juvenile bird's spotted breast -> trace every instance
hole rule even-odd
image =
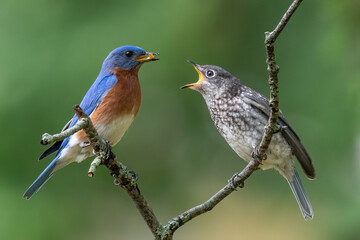
[[[201,65],[191,62],[199,74],[201,80],[193,84],[186,85],[182,88],[189,88],[200,92],[204,98],[208,107],[211,117],[217,129],[234,151],[242,158],[248,162],[253,159],[252,154],[260,144],[268,120],[272,110],[266,97],[246,86],[241,84],[239,80],[230,73],[218,66],[210,65]],[[261,162],[259,166],[262,170],[273,168],[286,178],[293,192],[305,219],[313,218],[313,213],[311,205],[294,167],[293,158],[293,154],[297,157],[302,167],[310,178],[314,178],[315,174],[310,157],[301,143],[297,135],[287,122],[280,111],[278,122],[281,128],[280,131],[273,134],[269,145],[265,153],[267,158]]]
[[[252,157],[251,155],[254,148],[260,143],[267,120],[263,114],[259,110],[254,108],[243,100],[241,96],[237,95],[238,96],[224,98],[223,96],[216,98],[207,99],[207,103],[211,117],[216,127],[221,134],[238,155],[246,161],[250,161]],[[279,134],[274,134],[271,145],[267,152],[268,156],[268,160],[264,162],[262,168],[267,168],[274,165],[281,164],[282,158],[283,157],[291,158],[291,150],[289,146]]]
[[[209,102],[209,108],[211,117],[214,122],[216,127],[221,134],[228,142],[233,148],[237,148],[238,142],[242,144],[241,152],[246,152],[246,155],[250,154],[253,143],[255,139],[249,136],[254,134],[255,127],[254,123],[249,122],[248,116],[249,110],[248,111],[249,106],[243,102],[238,97],[228,98],[223,98],[215,98],[213,101]],[[245,153],[240,155],[241,157],[245,158]]]

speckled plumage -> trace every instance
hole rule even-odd
[[[204,96],[212,119],[216,127],[220,133],[225,139],[236,153],[243,159],[248,162],[252,159],[252,151],[260,142],[264,131],[264,127],[267,122],[267,118],[258,110],[244,100],[243,92],[246,91],[250,92],[252,90],[244,86],[239,86],[239,90],[233,95],[223,92],[218,92],[212,97]],[[293,165],[292,161],[283,161],[283,159],[292,159],[292,152],[290,146],[281,135],[281,133],[274,134],[270,145],[266,153],[268,158],[262,163],[261,168],[265,170],[273,167],[289,180],[293,180]]]
[[[265,126],[268,120],[270,111],[269,102],[267,98],[246,86],[242,85],[238,79],[220,67],[209,65],[199,65],[192,63],[199,74],[199,79],[198,83],[185,85],[184,88],[191,88],[201,93],[205,100],[212,119],[216,127],[220,133],[236,153],[243,159],[248,162],[252,159],[252,154],[254,150],[259,144],[263,135]],[[274,134],[266,154],[267,158],[261,163],[260,168],[264,170],[271,168],[276,169],[281,175],[287,179],[303,213],[305,219],[313,218],[313,212],[310,204],[294,166],[293,157],[296,156],[308,177],[314,179],[315,173],[311,159],[294,131],[284,118],[280,112],[278,123],[282,129],[280,132]]]

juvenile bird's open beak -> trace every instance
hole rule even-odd
[[[136,58],[136,61],[143,62],[141,63],[146,62],[159,60],[157,57],[156,59],[154,55],[158,55],[160,53],[150,52],[145,52],[147,53]]]
[[[199,68],[198,70],[199,65],[190,60],[187,61],[192,64],[196,71],[198,72],[199,76],[199,80],[195,83],[185,85],[181,87],[181,89],[188,88],[196,90],[196,87],[202,83],[204,78],[202,74],[199,70]]]

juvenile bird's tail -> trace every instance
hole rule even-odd
[[[310,202],[306,194],[303,186],[301,182],[297,172],[295,168],[294,171],[294,178],[292,182],[288,181],[288,182],[295,197],[301,210],[305,220],[312,219],[314,215],[313,212]]]
[[[46,182],[53,174],[53,171],[55,167],[56,163],[56,161],[58,157],[56,157],[46,168],[40,175],[30,186],[26,191],[23,196],[23,198],[28,199],[30,199],[34,193],[36,193]]]

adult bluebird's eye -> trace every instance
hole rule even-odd
[[[133,51],[126,51],[125,54],[127,57],[131,57],[133,55]]]
[[[206,72],[206,76],[209,77],[214,77],[215,76],[215,72],[213,70],[209,70]]]

